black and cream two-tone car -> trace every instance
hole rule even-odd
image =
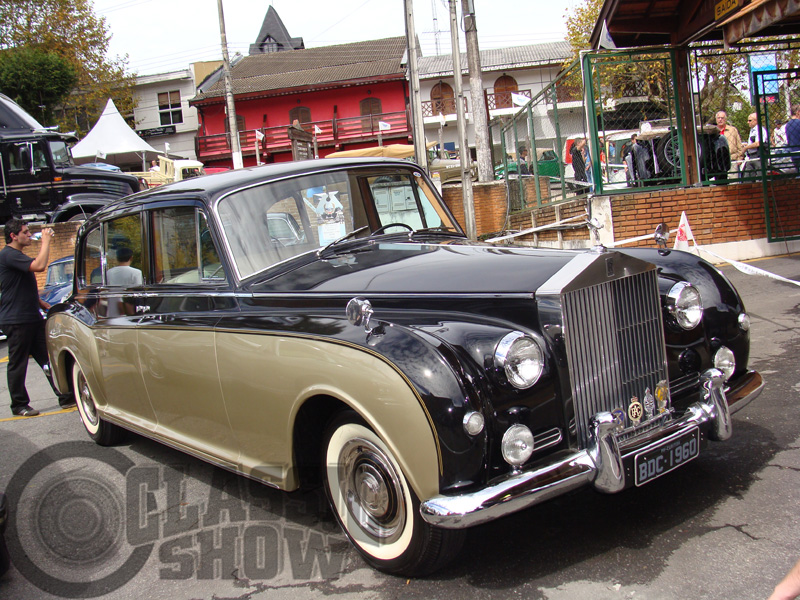
[[[109,445],[128,429],[284,491],[321,482],[340,525],[366,561],[382,571],[407,575],[427,574],[456,557],[467,529],[587,485],[609,494],[647,483],[701,456],[708,440],[726,440],[732,433],[731,414],[761,392],[761,375],[748,369],[749,319],[738,293],[715,267],[691,254],[657,249],[566,251],[470,243],[422,170],[412,163],[387,159],[309,161],[231,171],[160,187],[116,201],[88,218],[78,234],[74,293],[47,316],[47,331],[52,370],[59,389],[74,391],[83,425],[96,442]]]

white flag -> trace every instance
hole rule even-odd
[[[607,49],[615,49],[617,48],[615,44],[608,31],[606,22],[604,19],[601,29],[600,37],[598,41],[599,47]]]
[[[317,135],[321,134],[322,132],[322,130],[319,126],[315,125],[314,128],[314,134]]]
[[[673,248],[677,250],[690,251],[689,240],[691,240],[696,245],[685,211],[682,212]]]
[[[107,153],[105,151],[101,150],[98,149],[96,153],[96,157],[101,159],[105,159],[107,157]]]
[[[521,94],[517,94],[511,91],[511,98],[514,105],[520,106],[524,106],[529,102],[529,98]]]
[[[257,140],[259,142],[263,140],[265,136],[264,135],[261,131],[257,130],[255,130],[255,136]]]
[[[391,125],[388,123],[383,121],[379,121],[379,130],[382,131],[386,131],[391,129]]]

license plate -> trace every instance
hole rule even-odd
[[[635,475],[635,485],[640,486],[656,478],[673,470],[698,456],[699,452],[699,431],[696,427],[689,431],[681,433],[666,439],[651,447],[635,455],[634,459]]]

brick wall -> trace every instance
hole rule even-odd
[[[49,257],[50,262],[57,259],[74,254],[77,232],[83,222],[72,222],[58,223],[46,226],[54,228],[55,236],[51,243]],[[24,250],[25,254],[33,258],[37,256],[40,249],[41,242],[35,241]],[[36,274],[38,284],[40,289],[43,289],[46,279],[46,271]],[[34,233],[41,231],[42,227],[40,224],[30,224],[29,229]],[[5,246],[5,237],[3,234],[0,238],[0,250]]]
[[[494,181],[485,183],[473,183],[473,194],[475,210],[476,228],[478,236],[501,231],[504,227],[507,211],[506,188],[504,181]],[[443,185],[443,197],[446,204],[453,214],[460,225],[465,229],[462,185]]]
[[[764,190],[761,182],[631,192],[608,196],[605,204],[611,207],[610,222],[615,242],[652,233],[660,222],[666,223],[670,230],[677,228],[682,211],[686,212],[695,239],[698,245],[763,239],[767,237]],[[574,228],[588,212],[586,199],[511,212],[505,228],[518,231],[575,218],[559,231],[544,231],[519,237],[515,241],[534,243],[573,242],[590,244],[590,234],[585,227]],[[767,204],[773,216],[773,236],[800,236],[800,179],[775,180],[769,183]],[[504,181],[474,185],[478,237],[504,229],[507,203]],[[460,186],[445,186],[445,201],[463,227],[463,205]],[[652,240],[648,239],[631,245],[652,246]],[[524,193],[533,193],[531,182]]]

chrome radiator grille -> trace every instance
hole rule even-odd
[[[666,379],[666,357],[656,270],[648,271],[565,293],[561,297],[565,338],[577,433],[581,447],[587,447],[590,420],[596,413],[620,408],[626,411],[631,398],[635,396],[641,401],[647,387],[653,392],[658,381]]]

